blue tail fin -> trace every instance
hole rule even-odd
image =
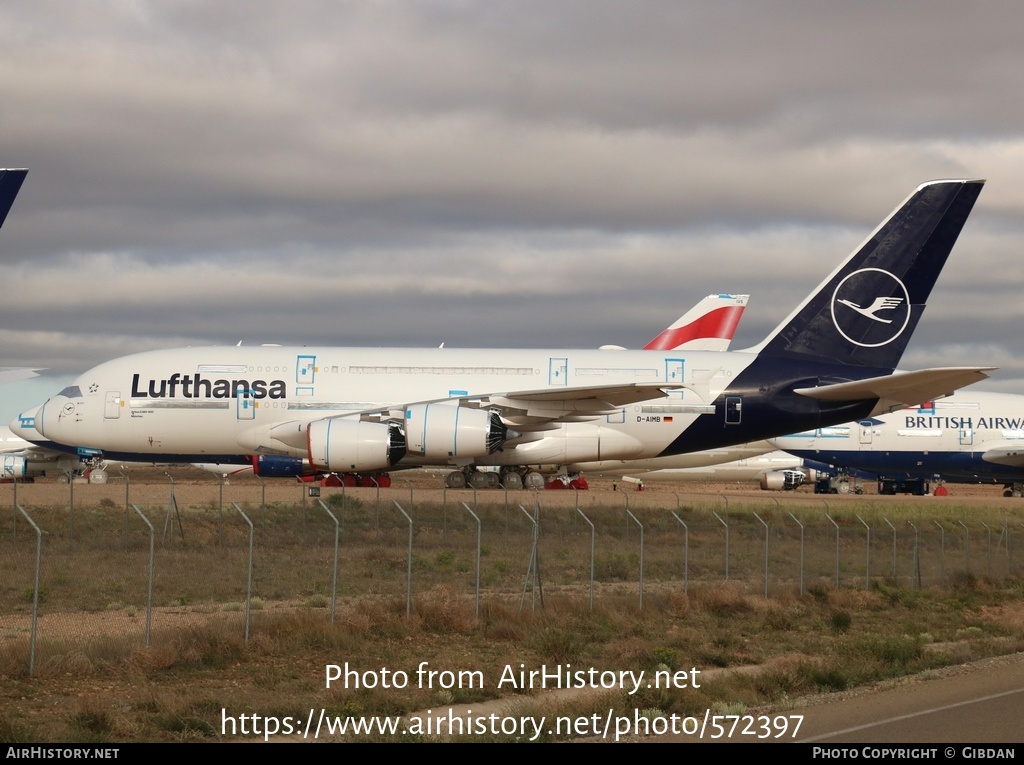
[[[28,169],[0,169],[0,226],[2,226],[27,174]]]
[[[923,184],[775,330],[754,350],[770,356],[817,359],[858,366],[895,369],[923,312],[928,297],[943,266],[962,229],[984,184],[984,180],[942,180]]]

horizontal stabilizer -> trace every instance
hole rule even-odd
[[[951,367],[927,369],[908,372],[897,371],[889,375],[810,388],[795,389],[795,393],[823,401],[837,402],[856,401],[877,398],[878,403],[870,416],[892,411],[949,395],[957,390],[987,378],[989,372],[996,368]]]

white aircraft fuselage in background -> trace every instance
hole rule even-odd
[[[964,391],[947,398],[862,421],[822,428],[772,439],[776,446],[805,460],[823,463],[844,470],[901,478],[943,479],[948,482],[1014,484],[1024,484],[1024,395]]]
[[[307,458],[315,468],[335,472],[368,472],[423,465],[554,465],[599,460],[637,460],[711,449],[864,418],[942,395],[985,376],[977,367],[892,374],[921,315],[929,293],[981,189],[982,181],[938,181],[922,185],[757,348],[737,352],[665,351],[400,349],[276,347],[183,348],[127,356],[95,367],[58,395],[11,424],[26,437],[101,452],[106,459],[240,462],[255,454]]]

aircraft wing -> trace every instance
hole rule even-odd
[[[0,367],[0,384],[38,377],[38,370],[28,368]]]
[[[450,417],[453,410],[474,413],[481,428],[483,419],[498,418],[492,411],[500,409],[500,419],[513,427],[501,436],[522,441],[525,434],[555,429],[562,423],[587,421],[613,412],[621,407],[632,403],[665,397],[668,392],[685,386],[662,383],[639,383],[622,385],[573,387],[459,396],[435,400],[411,402],[327,417],[316,420],[295,420],[255,428],[240,435],[239,444],[255,453],[285,449],[305,449],[309,432],[327,423],[378,423],[415,419],[419,423],[424,423],[428,407],[436,413],[433,417]]]
[[[1000,442],[986,450],[982,455],[982,459],[986,462],[1016,468],[1024,467],[1024,440],[1017,439]]]
[[[416,405],[452,404],[474,408],[498,407],[504,419],[519,422],[534,420],[556,423],[574,421],[607,415],[623,406],[642,401],[665,397],[670,390],[677,390],[686,386],[662,383],[638,383],[612,386],[590,386],[508,392],[480,395],[468,395],[425,401],[419,401],[343,415],[339,417],[356,417],[369,420],[401,418],[405,407]]]
[[[38,474],[47,468],[57,466],[58,462],[70,456],[62,452],[36,445],[15,435],[9,427],[0,427],[0,477],[20,477]]]
[[[870,416],[885,413],[949,395],[958,389],[985,379],[994,368],[949,367],[945,368],[934,368],[907,372],[897,371],[889,375],[810,388],[795,389],[795,393],[819,400],[837,402],[877,398],[878,402]]]

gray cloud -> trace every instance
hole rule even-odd
[[[311,344],[561,346],[640,345],[709,291],[753,292],[736,345],[755,344],[919,182],[940,176],[981,176],[990,179],[911,345],[907,364],[998,363],[1007,368],[997,384],[1019,386],[1021,269],[1017,265],[1024,200],[1024,100],[1013,98],[1024,57],[1018,38],[1024,11],[1015,3],[702,3],[147,3],[12,2],[0,8],[5,37],[0,164],[31,167],[30,175],[0,237],[5,296],[0,306],[1,361],[73,373],[120,353],[182,344],[274,341]]]

